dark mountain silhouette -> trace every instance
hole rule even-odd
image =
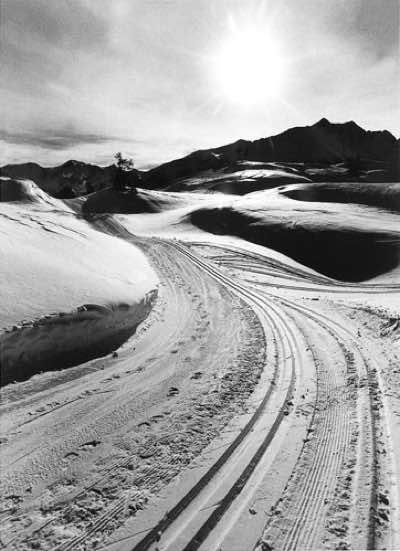
[[[343,162],[348,164],[350,170],[355,173],[362,168],[367,169],[382,169],[386,173],[380,176],[386,181],[392,181],[399,178],[399,142],[389,131],[366,131],[354,122],[332,123],[324,118],[312,126],[296,127],[289,129],[278,135],[251,141],[242,140],[217,148],[196,151],[185,157],[164,164],[149,171],[146,175],[151,186],[160,187],[178,178],[185,178],[204,170],[220,168],[241,160],[264,162],[303,163],[314,166],[320,164],[325,165]]]
[[[54,196],[60,198],[69,198],[97,191],[112,185],[117,170],[115,165],[102,167],[73,160],[70,160],[59,166],[47,168],[35,163],[28,163],[12,165],[7,165],[1,168],[1,175],[17,179],[26,179],[33,180],[41,189]],[[131,173],[138,173],[134,169]]]
[[[314,181],[341,180],[346,179],[389,182],[400,181],[399,154],[399,141],[388,131],[366,131],[352,121],[344,123],[331,123],[324,117],[314,125],[289,129],[277,135],[252,141],[239,140],[231,144],[211,149],[196,151],[182,158],[165,163],[147,172],[133,171],[134,175],[140,174],[142,179],[142,187],[153,189],[164,189],[177,180],[187,178],[206,170],[230,169],[237,170],[239,161],[290,163],[296,163],[296,171]],[[111,186],[114,180],[116,168],[114,165],[103,167],[72,160],[59,166],[46,168],[34,163],[7,165],[1,168],[1,174],[12,178],[33,180],[42,189],[55,197],[66,198],[94,192]],[[332,170],[326,168],[340,163],[346,169]]]
[[[111,183],[116,170],[115,166],[102,167],[77,161],[71,160],[59,166],[47,168],[34,163],[27,163],[15,165],[7,165],[1,168],[1,175],[19,179],[29,179],[33,181],[46,192],[56,197],[67,198],[92,192],[103,188]]]

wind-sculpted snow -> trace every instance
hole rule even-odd
[[[334,183],[325,183],[323,184],[314,183],[310,184],[302,184],[297,186],[293,186],[281,192],[284,196],[300,201],[346,203],[350,203],[361,204],[379,208],[400,212],[400,183],[387,184],[381,183],[362,183],[358,184]]]
[[[12,203],[17,202],[34,203],[56,208],[60,210],[68,210],[63,202],[50,196],[41,189],[31,180],[18,180],[6,177],[0,177],[0,203]]]
[[[169,191],[195,191],[220,192],[225,194],[242,195],[257,191],[275,188],[282,185],[306,183],[312,181],[290,166],[285,166],[275,163],[260,163],[243,161],[232,164],[223,169],[204,172],[190,178],[180,179],[176,181],[166,188]]]
[[[232,194],[187,192],[182,193],[146,191],[149,199],[156,201],[159,195],[158,211],[135,212],[114,217],[136,235],[156,235],[166,237],[180,236],[185,239],[213,239],[223,234],[224,239],[239,238],[255,245],[267,248],[285,256],[288,263],[290,259],[318,273],[338,280],[351,282],[366,281],[376,277],[388,279],[398,278],[397,271],[400,264],[400,240],[398,218],[399,184],[332,183],[328,184],[303,183],[281,186],[240,196]],[[256,173],[265,169],[258,163],[245,163]]]
[[[116,236],[145,251],[160,277],[159,297],[145,323],[118,353],[58,372],[47,372],[3,388],[0,480],[4,518],[2,540],[8,550],[29,551],[40,548],[65,550],[102,548],[121,551],[215,549],[242,551],[273,549],[397,549],[398,454],[397,421],[390,411],[398,411],[398,284],[342,284],[303,267],[287,257],[235,237],[222,238],[197,229],[189,219],[207,212],[222,223],[222,231],[234,234],[229,217],[217,218],[229,209],[241,218],[233,220],[236,230],[269,223],[270,232],[295,231],[323,234],[323,228],[330,232],[360,234],[362,223],[370,234],[393,230],[398,214],[354,205],[320,205],[297,202],[273,192],[256,193],[249,197],[215,196],[166,213],[93,216],[92,224],[118,244]],[[73,340],[73,353],[79,352],[87,330],[97,356],[111,335],[114,340],[128,318],[136,324],[135,311],[121,304],[112,308],[89,302],[71,313],[21,325],[3,336],[16,355],[20,353],[19,344],[44,359],[32,345],[50,344],[53,354],[57,354],[56,339],[63,343],[64,358],[69,356],[67,332]],[[142,225],[142,233],[150,229],[136,219],[152,219],[181,232],[172,238],[133,236],[129,228]],[[391,302],[391,314],[371,311],[372,300],[379,305]],[[150,293],[142,306],[150,306],[156,293]],[[321,244],[316,253],[327,255]],[[38,338],[29,340],[36,329]]]
[[[140,189],[127,191],[117,191],[111,188],[108,188],[101,191],[89,195],[82,205],[82,209],[85,214],[94,213],[123,213],[127,214],[148,213],[155,213],[179,207],[186,202],[183,199],[175,194],[171,194],[160,192]]]
[[[0,289],[0,356],[2,386],[16,380],[23,380],[38,372],[65,368],[108,353],[116,349],[135,332],[137,326],[148,314],[155,298],[158,279],[143,253],[132,244],[95,230],[59,200],[50,197],[32,182],[1,179],[2,201],[0,205],[0,275],[3,283]]]
[[[81,304],[91,304],[110,305],[124,302],[130,304],[140,301],[145,294],[156,287],[158,279],[142,252],[134,246],[114,237],[96,231],[84,220],[67,209],[59,210],[45,203],[15,201],[0,204],[0,273],[2,281],[8,283],[0,287],[0,330],[23,320],[37,319],[52,312],[72,311]]]
[[[400,265],[400,235],[393,231],[383,231],[356,228],[337,223],[327,223],[322,219],[307,218],[307,211],[301,218],[294,213],[292,219],[282,217],[275,211],[251,210],[241,205],[234,206],[202,208],[193,211],[189,216],[191,222],[203,230],[216,234],[237,236],[256,244],[273,249],[290,257],[304,265],[310,267],[320,273],[342,281],[364,281],[393,270]]]
[[[143,299],[131,305],[122,303],[109,307],[92,304],[83,305],[73,312],[53,314],[31,322],[26,322],[0,334],[0,352],[1,386],[11,382],[24,380],[39,372],[59,370],[73,366],[110,353],[121,346],[135,331],[137,327],[148,315],[157,296],[158,291],[154,290],[145,295]]]
[[[227,148],[225,157],[206,151],[166,166],[165,176],[185,178],[186,193],[112,190],[55,203],[23,183],[9,188],[0,205],[0,275],[5,284],[0,292],[0,354],[4,386],[1,390],[0,478],[1,546],[11,551],[105,549],[112,551],[187,551],[191,549],[245,551],[316,549],[400,549],[400,525],[399,350],[400,236],[398,220],[398,184],[370,186],[357,181],[315,185],[298,181],[309,170],[301,159],[330,152],[335,164],[316,163],[317,178],[330,177],[330,183],[350,171],[358,178],[357,156],[347,160],[356,136],[363,136],[362,152],[380,150],[383,161],[393,139],[386,134],[366,133],[352,123],[333,126],[324,119],[306,132],[295,130],[267,142],[239,142]],[[282,165],[264,162],[275,144],[282,158],[300,158]],[[253,193],[240,194],[233,189],[251,181]],[[215,193],[215,185],[236,183]],[[326,136],[318,151],[314,140]],[[276,187],[278,177],[289,178]],[[249,152],[252,160],[240,161]]]

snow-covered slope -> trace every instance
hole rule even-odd
[[[399,184],[376,184],[342,183],[320,184],[301,184],[283,185],[273,189],[259,191],[240,196],[232,194],[215,193],[211,194],[183,193],[186,204],[172,208],[172,203],[157,212],[147,212],[115,215],[116,219],[131,232],[138,235],[157,236],[195,241],[215,239],[232,242],[232,238],[247,241],[246,247],[255,245],[286,256],[285,262],[294,261],[320,274],[343,281],[369,281],[378,277],[380,281],[397,281],[400,267],[400,251],[398,225],[398,215],[393,211],[398,210]]]
[[[169,191],[190,191],[203,192],[207,191],[220,192],[227,194],[243,195],[255,191],[277,187],[282,185],[298,183],[306,183],[311,181],[303,175],[297,169],[275,163],[266,163],[246,161],[241,161],[232,164],[222,169],[212,170],[206,170],[188,178],[178,179],[166,188]]]
[[[321,202],[299,201],[287,198],[293,188],[298,189],[298,185],[285,187],[252,193],[238,199],[222,202],[219,206],[205,205],[191,212],[187,217],[190,222],[203,230],[220,235],[235,235],[250,242],[278,251],[326,276],[343,281],[366,281],[377,277],[384,278],[397,277],[400,264],[400,242],[397,214],[379,210],[375,207],[353,204],[348,204],[348,196],[338,188],[336,192],[336,203],[322,201],[323,193],[318,197]],[[375,195],[364,193],[363,200],[373,203]],[[375,200],[376,206],[382,198],[380,194]]]
[[[63,202],[52,197],[47,194],[34,183],[33,181],[24,179],[24,180],[5,177],[0,176],[0,203],[9,202],[19,202],[45,204],[52,206],[60,210],[66,210]]]
[[[133,190],[118,191],[112,188],[107,188],[91,194],[82,199],[82,210],[85,214],[94,213],[130,213],[128,214],[154,213],[176,208],[185,204],[185,197],[179,194],[175,194],[137,188]],[[77,202],[77,198],[71,201]]]
[[[45,361],[47,370],[72,364],[79,348],[79,360],[111,350],[120,345],[122,337],[131,334],[149,310],[157,283],[157,276],[140,250],[131,244],[93,229],[60,201],[50,198],[32,182],[16,182],[1,180],[0,185],[7,190],[0,205],[0,275],[2,283],[0,290],[0,329],[0,347],[3,377],[10,378],[9,371],[15,371],[15,379],[29,368],[42,369],[41,361]],[[13,194],[11,186],[16,186]]]

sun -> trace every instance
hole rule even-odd
[[[253,27],[249,27],[241,30],[235,28],[221,44],[219,49],[212,59],[212,67],[215,81],[222,96],[233,103],[251,106],[279,96],[282,90],[284,75],[284,60],[277,43],[267,32]]]

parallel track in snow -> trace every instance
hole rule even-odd
[[[283,516],[274,532],[273,524],[267,528],[266,533],[279,538],[281,549],[286,551],[306,548],[311,549],[318,548],[321,543],[321,535],[328,521],[323,512],[325,503],[339,499],[335,492],[335,487],[347,464],[351,463],[352,469],[347,468],[347,477],[352,470],[359,474],[358,481],[349,483],[358,501],[358,531],[363,535],[354,537],[354,528],[349,517],[341,520],[340,525],[336,527],[348,542],[358,538],[357,548],[376,549],[375,522],[377,495],[376,472],[375,463],[376,457],[375,442],[376,434],[374,420],[368,399],[362,404],[359,395],[355,404],[349,403],[342,379],[334,367],[329,369],[329,358],[320,357],[316,342],[321,348],[324,342],[323,334],[334,341],[341,352],[345,367],[344,378],[354,376],[361,378],[367,376],[365,360],[361,356],[354,358],[354,348],[335,331],[329,319],[322,321],[324,316],[305,314],[301,308],[286,300],[283,303],[302,320],[302,325],[309,325],[307,342],[312,349],[317,367],[318,389],[317,410],[314,414],[316,422],[312,434],[314,443],[312,459],[295,469],[293,474],[295,479],[289,482],[287,489],[281,497],[287,501]],[[343,510],[350,510],[349,495],[347,504],[342,502]],[[312,335],[319,330],[322,336]],[[305,324],[305,320],[311,320],[313,324]],[[302,453],[299,458],[299,464],[303,460]],[[326,346],[327,350],[332,350],[332,346]],[[364,425],[359,422],[362,417]],[[358,445],[358,458],[356,451]]]
[[[168,389],[169,384],[175,384],[176,371],[172,360],[165,365],[165,355],[186,337],[188,351],[197,351],[199,347],[204,347],[203,333],[193,340],[193,327],[199,323],[202,330],[209,325],[202,318],[202,313],[198,310],[195,324],[193,320],[193,299],[181,289],[183,282],[178,277],[194,283],[195,291],[209,300],[210,290],[216,289],[215,282],[205,279],[202,273],[189,262],[182,262],[176,266],[175,254],[159,258],[168,300],[167,318],[177,319],[176,323],[161,323],[163,329],[152,333],[152,338],[147,338],[146,346],[136,350],[132,360],[137,368],[146,365],[143,387],[145,393],[147,386],[162,376]],[[20,545],[28,546],[33,536],[37,537],[43,530],[68,523],[64,517],[68,517],[69,510],[107,481],[125,470],[127,465],[137,455],[136,451],[104,469],[93,469],[84,480],[82,484],[76,484],[69,492],[63,493],[58,497],[50,518],[34,522],[4,538],[5,546],[15,549]],[[79,545],[87,545],[93,535],[104,531],[104,527],[114,519],[125,519],[127,514],[122,514],[129,499],[134,502],[134,495],[127,494],[127,488],[120,487],[118,499],[106,501],[101,517],[93,519],[93,524],[85,521],[83,533],[69,539],[56,548],[60,550],[74,549]],[[99,420],[111,418],[114,410],[125,406],[134,407],[143,400],[134,393],[126,392],[118,401],[113,400],[110,393],[110,400],[94,412],[94,428]],[[150,492],[155,492],[163,479],[169,480],[176,471],[176,465],[170,464],[165,477],[163,472],[146,470],[145,487]],[[38,416],[28,421],[40,435],[40,424],[55,415],[55,423],[65,422],[58,417],[60,409],[54,408],[46,412],[46,416]],[[78,405],[86,415],[90,410],[85,410],[85,400],[78,399],[62,405],[66,409],[65,416],[74,414],[72,408]],[[138,376],[135,369],[130,369],[131,374],[122,370],[123,380],[129,384]],[[174,354],[172,358],[181,362],[183,371],[186,371],[186,364],[182,354]],[[103,379],[101,388],[115,385],[115,380]],[[121,420],[121,425],[131,421],[129,409]],[[29,505],[20,514],[33,510],[34,505]],[[217,341],[219,332],[214,331],[213,338]],[[211,322],[215,325],[215,317],[210,316]],[[89,398],[96,400],[96,396],[92,393]],[[224,344],[222,337],[216,344]],[[28,454],[36,452],[36,448],[32,448]],[[144,395],[144,404],[149,399]],[[162,251],[157,249],[157,253],[161,256]],[[201,300],[197,297],[196,304]],[[99,378],[103,377],[100,370]],[[114,430],[118,431],[119,425]]]
[[[350,442],[350,423],[347,410],[338,406],[319,413],[321,430],[314,460],[306,469],[297,497],[295,509],[291,505],[291,511],[296,520],[286,533],[282,549],[293,550],[300,545],[315,545],[322,530],[325,519],[318,514],[327,496],[334,491],[336,479],[340,473]],[[213,532],[214,528],[223,521],[224,514],[238,496],[252,474],[257,463],[273,440],[274,435],[283,419],[281,409],[272,428],[255,454],[249,460],[245,468],[240,472],[232,472],[232,485],[210,515],[198,525],[197,530],[193,535],[193,527],[187,527],[190,538],[181,537],[174,543],[174,538],[169,537],[165,548],[163,536],[164,532],[182,534],[186,530],[184,517],[194,498],[197,504],[202,492],[212,483],[215,471],[209,471],[201,483],[197,485],[138,543],[133,547],[131,551],[143,551],[153,548],[154,542],[159,541],[160,548],[189,551],[199,550],[206,541],[204,549],[214,549]],[[333,322],[324,316],[298,307],[291,301],[280,299],[268,293],[255,292],[254,287],[246,287],[228,277],[219,270],[190,252],[187,248],[174,242],[173,247],[210,275],[257,308],[261,308],[271,324],[271,328],[284,343],[287,338],[287,351],[292,357],[292,371],[296,372],[296,362],[299,358],[296,336],[285,312],[289,309],[295,311],[315,323],[332,338],[336,341],[343,352],[349,351],[349,342],[345,343],[343,336]],[[375,549],[375,514],[377,486],[376,481],[374,440],[376,436],[372,414],[370,418],[372,443],[368,451],[368,458],[359,458],[359,462],[367,461],[367,468],[370,485],[367,497],[364,501],[364,522],[368,535],[366,543],[368,549]],[[337,377],[334,369],[327,370],[323,368],[318,372],[320,389],[324,387],[325,398],[333,399],[339,402],[342,382]],[[234,452],[234,447],[227,450],[218,466],[218,471]],[[359,355],[361,369],[367,369],[364,357]],[[238,439],[251,438],[251,434],[245,430]],[[336,454],[335,451],[339,446],[340,452]],[[193,517],[190,520],[193,525]]]
[[[339,472],[339,462],[338,455],[332,455],[340,443],[345,444],[349,437],[347,411],[339,408],[328,408],[324,421],[325,433],[320,435],[318,442],[321,453],[315,457],[315,465],[310,469],[308,476],[313,482],[308,481],[303,485],[306,489],[304,495],[300,494],[301,509],[294,516],[296,520],[292,530],[282,544],[284,549],[296,549],[299,543],[300,534],[304,527],[311,527],[317,523],[319,517],[316,513],[323,502],[322,498],[326,482],[322,484],[322,477],[330,476],[333,482]],[[344,351],[349,350],[349,338],[351,348],[359,355],[361,362],[361,370],[360,377],[366,375],[370,378],[371,374],[367,360],[355,341],[354,336],[344,327],[326,316],[306,307],[300,307],[291,300],[279,298],[279,302],[291,310],[298,313],[317,324],[337,341],[339,345]],[[366,528],[368,535],[366,543],[368,549],[375,549],[377,494],[376,450],[375,442],[376,438],[375,418],[373,412],[373,395],[369,391],[369,398],[368,417],[369,425],[362,430],[371,430],[371,447],[368,461],[371,486],[366,506],[364,505],[367,522]],[[329,390],[334,392],[336,400],[341,390],[337,382],[337,375],[333,369],[328,373],[321,372],[332,379],[331,384],[327,384],[327,399]],[[311,541],[306,537],[301,546],[306,547],[317,542]],[[263,295],[272,300],[276,300],[276,296],[264,291]],[[322,382],[320,369],[319,378],[319,387]],[[319,499],[315,495],[315,489],[318,489]],[[344,456],[344,450],[342,450],[342,460]],[[336,469],[332,467],[335,462]],[[338,416],[342,416],[341,421]],[[332,458],[337,460],[332,462]]]
[[[274,335],[274,341],[283,343],[279,360],[289,361],[290,382],[271,427],[253,453],[248,453],[246,449],[253,450],[248,441],[260,438],[254,434],[253,428],[263,414],[276,385],[279,361],[276,365],[272,383],[267,390],[263,399],[249,421],[232,443],[199,481],[164,517],[145,537],[131,549],[135,551],[143,551],[150,548],[167,529],[172,533],[179,534],[179,539],[186,542],[182,548],[186,550],[198,549],[239,494],[250,477],[262,456],[274,437],[287,413],[287,403],[293,396],[296,374],[295,359],[298,355],[294,336],[284,317],[277,308],[241,287],[231,282],[198,259],[190,254],[186,249],[174,243],[173,247],[188,258],[194,263],[257,309],[262,311]],[[211,513],[196,527],[196,512],[204,497],[203,505],[209,501],[209,493],[217,475],[223,479],[222,470],[227,469],[228,481],[222,480],[227,490]],[[239,471],[236,465],[231,465],[232,460],[237,452],[248,455],[244,462],[244,467]],[[173,536],[168,544],[170,549],[177,549]],[[188,517],[187,526],[184,526],[181,516],[185,513]],[[186,513],[196,499],[192,516]],[[211,489],[212,496],[215,489]]]
[[[376,549],[378,496],[377,439],[376,397],[380,393],[375,391],[379,386],[374,370],[364,352],[357,342],[355,337],[345,326],[314,310],[297,304],[292,300],[279,297],[261,287],[263,296],[276,301],[285,306],[287,310],[294,312],[318,325],[337,342],[344,352],[345,357],[353,353],[358,359],[358,369],[357,375],[360,379],[366,378],[368,383],[366,403],[362,404],[358,403],[359,413],[359,420],[363,420],[364,424],[359,423],[358,429],[361,433],[358,439],[361,444],[369,448],[365,454],[366,449],[359,450],[363,456],[358,458],[358,476],[361,480],[356,489],[360,509],[363,509],[366,537],[363,543],[369,549]],[[311,541],[307,537],[300,543],[299,533],[310,531],[310,527],[318,523],[316,512],[322,501],[314,498],[310,500],[310,494],[313,490],[309,483],[305,483],[306,492],[300,500],[302,504],[300,512],[292,513],[292,517],[296,518],[294,525],[284,541],[280,543],[283,549],[293,549],[315,545],[316,541]],[[361,285],[358,290],[370,292],[398,292],[399,285],[385,286]],[[341,424],[335,420],[330,425],[332,432],[338,436],[337,425],[347,428],[347,420]],[[329,465],[319,470],[332,475],[334,470]],[[313,484],[314,489],[323,486],[321,476],[318,484]],[[346,435],[341,434],[336,444],[345,440]],[[322,456],[329,456],[329,450],[325,448]],[[331,433],[330,440],[335,448],[335,441]],[[250,289],[255,290],[260,285],[250,285]],[[311,472],[314,479],[318,480],[313,468]],[[336,411],[339,415],[347,412]],[[350,288],[348,292],[358,292]],[[320,439],[324,442],[324,435]],[[309,527],[302,530],[302,526]],[[314,523],[311,521],[314,515]],[[308,514],[309,518],[304,517]]]
[[[380,393],[379,386],[374,369],[361,346],[359,345],[355,336],[349,329],[336,321],[323,314],[305,306],[299,306],[292,300],[280,297],[279,302],[309,320],[317,324],[335,339],[344,352],[350,352],[358,362],[357,377],[361,380],[366,380],[367,384],[365,389],[366,393],[363,411],[359,411],[359,418],[363,419],[364,423],[359,423],[359,450],[365,458],[359,458],[358,473],[360,479],[357,490],[358,507],[363,509],[368,521],[365,527],[366,538],[364,544],[367,549],[376,549],[378,496],[378,462],[377,449],[378,431],[376,409],[376,398]],[[365,455],[365,448],[361,448],[360,444],[370,448]],[[263,293],[269,297],[274,296],[267,292]],[[359,410],[363,407],[358,403]]]
[[[311,292],[356,294],[365,293],[370,294],[393,293],[400,293],[400,285],[395,283],[379,284],[342,282],[323,276],[306,271],[300,268],[296,269],[277,260],[260,254],[251,253],[238,248],[230,249],[224,246],[212,244],[212,247],[216,249],[222,249],[224,254],[212,256],[212,261],[220,266],[242,270],[247,272],[286,280],[293,281],[293,284],[282,284],[281,281],[275,283],[273,279],[265,282],[258,282],[258,285],[263,285],[274,288],[285,289],[297,291],[307,291]],[[194,246],[210,246],[210,244],[201,242],[191,242],[190,244]],[[244,280],[250,284],[254,283],[250,280]]]
[[[256,479],[257,468],[270,453],[272,462],[279,459],[279,450],[287,438],[296,407],[302,374],[305,369],[302,343],[307,343],[312,359],[308,362],[315,371],[317,380],[317,396],[310,422],[315,427],[313,448],[306,443],[301,446],[296,465],[281,497],[284,502],[281,518],[270,518],[265,527],[264,536],[285,551],[307,548],[319,548],[322,537],[330,537],[327,531],[328,502],[334,498],[338,480],[354,448],[354,424],[358,431],[356,446],[358,453],[354,466],[356,473],[351,485],[353,494],[360,502],[360,510],[349,518],[347,531],[342,539],[343,543],[361,543],[367,550],[376,548],[376,512],[378,504],[378,479],[376,442],[377,431],[373,397],[370,391],[373,374],[368,359],[348,329],[322,313],[270,292],[262,285],[233,278],[210,262],[193,253],[190,248],[179,242],[153,239],[171,257],[184,257],[183,270],[193,266],[249,305],[259,318],[269,339],[271,362],[274,370],[270,381],[251,416],[238,434],[190,489],[173,504],[157,522],[129,547],[129,536],[122,549],[132,551],[153,551],[159,548],[166,551],[215,551],[220,548],[226,534],[234,530],[232,510],[246,510],[246,487]],[[113,519],[124,515],[128,497],[135,498],[133,490],[122,495],[81,534],[57,547],[57,551],[70,551],[89,542],[93,535],[104,530]],[[346,376],[354,374],[369,381],[366,389],[357,392],[356,404],[346,405],[343,390],[346,385]],[[313,331],[336,348],[343,372],[336,372],[336,364],[324,354]],[[319,290],[330,283],[313,281],[307,290]],[[155,486],[161,473],[150,470],[148,476]],[[71,499],[84,495],[98,481],[94,481]],[[358,522],[364,535],[355,534],[354,525]],[[332,285],[330,292],[347,292]],[[105,548],[117,548],[111,541]],[[130,239],[130,234],[125,231],[124,237]],[[108,470],[101,477],[109,477]],[[310,460],[309,449],[314,453]],[[287,406],[293,402],[293,410]],[[286,287],[278,284],[271,287]],[[347,291],[358,292],[356,288]]]

